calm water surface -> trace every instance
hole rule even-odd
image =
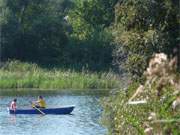
[[[12,97],[2,96],[0,98],[0,135],[102,135],[106,134],[107,130],[103,127],[101,126],[100,122],[100,118],[102,111],[102,109],[99,103],[100,99],[96,96],[89,96],[81,95],[83,96],[63,95],[55,95],[47,96],[46,94],[45,98],[48,105],[48,107],[57,107],[69,105],[74,105],[76,106],[74,110],[71,115],[44,115],[46,116],[38,115],[12,115],[8,114],[7,109],[7,104],[15,97],[11,96]],[[20,96],[22,97],[17,97],[18,101],[17,103],[19,108],[24,107],[22,108],[30,107],[29,102],[29,101],[36,100],[36,96]]]

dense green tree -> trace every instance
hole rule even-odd
[[[16,1],[8,0],[0,0],[5,4],[0,4],[4,9],[5,13],[3,16],[3,23],[0,23],[1,24],[3,40],[2,46],[3,58],[4,60],[11,59],[17,59],[25,61],[33,61],[47,65],[48,64],[55,64],[67,68],[72,67],[80,70],[85,67],[92,70],[99,70],[111,67],[112,59],[112,35],[108,28],[114,21],[114,6],[117,0],[104,1],[102,0],[90,0],[86,1],[82,0],[77,0],[73,1],[69,0],[34,0],[28,1],[14,0]]]
[[[78,67],[85,67],[89,69],[98,70],[107,69],[112,67],[112,51],[113,47],[112,42],[112,36],[111,31],[107,28],[113,23],[114,19],[114,7],[117,0],[104,1],[102,0],[90,0],[86,1],[82,0],[75,0],[71,10],[68,12],[66,20],[68,24],[72,27],[72,30],[70,36],[70,42],[69,47],[74,48],[68,53],[68,57],[72,57],[73,55],[73,59],[69,59],[68,58],[69,63],[72,60],[78,65],[82,65]],[[66,59],[67,61],[67,56]]]
[[[102,29],[100,28],[108,27],[114,22],[115,16],[114,11],[114,7],[118,0],[110,0],[106,1],[102,0],[75,0],[74,3],[72,10],[71,9],[68,15],[69,15],[69,22],[72,26],[73,30],[74,37],[75,36],[81,39],[91,38],[91,35],[96,31],[101,31]]]
[[[54,8],[52,3],[46,0],[33,0],[29,1],[13,0],[6,0],[5,7],[9,12],[5,15],[6,23],[1,25],[2,31],[2,35],[4,39],[2,50],[4,59],[11,59],[9,58],[24,60],[28,60],[35,61],[33,60],[44,62],[55,62],[55,57],[57,57],[65,44],[67,43],[67,38],[65,34],[64,27],[62,23],[63,13],[59,11]]]
[[[125,66],[128,72],[132,73],[133,77],[137,78],[141,76],[143,72],[147,65],[147,63],[152,54],[156,52],[164,52],[170,55],[173,53],[173,49],[178,47],[178,25],[179,27],[178,18],[178,2],[173,0],[145,0],[147,1],[141,0],[123,0],[116,5],[116,19],[114,27],[115,39],[117,46],[115,50],[116,64],[120,63],[122,56],[126,55],[125,60],[126,63]]]

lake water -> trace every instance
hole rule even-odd
[[[59,107],[69,105],[74,105],[76,106],[72,113],[72,115],[44,115],[46,116],[38,115],[12,115],[8,114],[7,109],[7,105],[14,97],[15,96],[8,97],[10,96],[1,96],[0,99],[0,135],[102,135],[106,134],[107,130],[103,127],[101,126],[100,122],[100,118],[102,111],[102,109],[99,103],[99,97],[91,95],[80,95],[82,96],[74,95],[45,95],[44,98],[45,98],[48,105],[48,107]],[[18,99],[17,103],[19,108],[23,108],[30,107],[29,102],[29,101],[36,100],[37,96],[21,96],[16,98]]]

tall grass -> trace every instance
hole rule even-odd
[[[92,73],[84,70],[80,72],[76,72],[72,70],[67,70],[53,69],[51,70],[47,69],[43,69],[37,66],[36,64],[24,63],[17,61],[10,61],[12,62],[7,62],[4,66],[0,68],[0,87],[1,89],[22,88],[29,88],[50,89],[107,89],[114,88],[118,87],[118,82],[114,74],[110,72],[108,73]]]
[[[176,72],[177,62],[177,58],[168,59],[167,55],[162,53],[158,54],[155,54],[153,58],[150,60],[149,65],[147,69],[144,74],[145,80],[144,84],[139,84],[139,82],[134,82],[129,85],[126,91],[121,90],[105,99],[102,102],[104,109],[103,119],[102,120],[109,130],[109,134],[116,135],[176,135],[180,135],[180,78],[179,73]],[[144,103],[141,101],[146,101]]]

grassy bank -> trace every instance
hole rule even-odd
[[[125,93],[127,92],[121,90],[114,95],[103,101],[104,112],[102,121],[104,125],[108,128],[109,134],[110,135],[155,135],[159,134],[164,135],[176,135],[180,134],[180,125],[179,127],[180,119],[180,115],[179,113],[180,109],[173,107],[174,102],[180,102],[178,101],[177,101],[180,94],[175,95],[171,93],[174,92],[174,88],[168,86],[164,87],[164,91],[163,95],[159,98],[158,98],[153,91],[148,92],[149,95],[141,95],[143,96],[138,98],[140,99],[135,99],[134,102],[128,104],[129,100],[131,97],[133,92],[136,92],[133,90],[137,89],[137,84],[132,84],[127,90],[131,92],[129,93]],[[151,96],[147,102],[148,103],[136,103],[136,101],[141,101],[146,97],[147,99],[147,96]]]
[[[107,98],[102,102],[104,108],[103,123],[108,127],[109,134],[114,135],[175,135],[179,135],[180,133],[180,99],[180,74],[176,70],[176,59],[168,59],[165,54],[157,54],[150,60],[148,69],[144,73],[144,77],[145,79],[143,83],[138,82],[134,81],[128,86],[126,91],[121,90],[117,91],[114,95],[112,95]]]
[[[87,71],[77,72],[69,70],[64,70],[54,69],[50,70],[46,69],[43,69],[37,66],[36,64],[22,63],[18,61],[14,61],[6,63],[0,69],[0,89],[24,88],[28,88],[49,89],[109,89],[118,87],[118,81],[117,81],[115,76],[111,73],[91,73]]]

